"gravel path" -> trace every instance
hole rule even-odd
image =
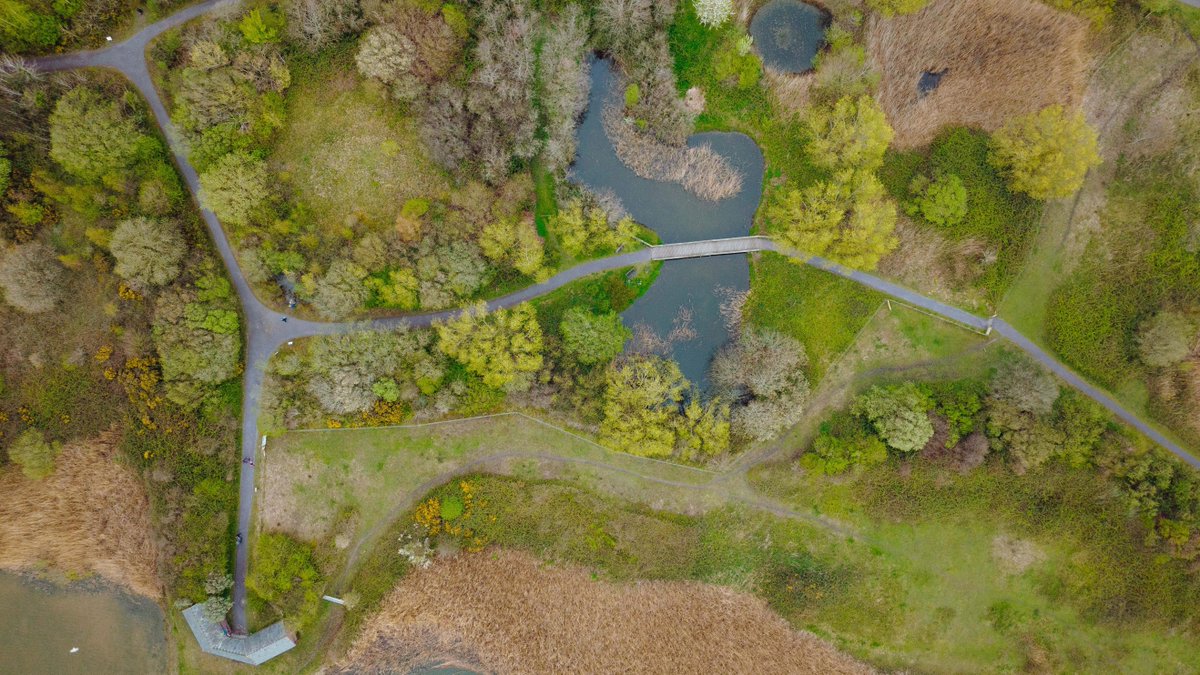
[[[490,309],[510,307],[540,296],[588,275],[655,260],[703,257],[771,250],[804,260],[806,264],[866,286],[937,315],[980,331],[995,331],[1071,385],[1192,466],[1200,469],[1200,460],[1090,384],[1003,321],[982,318],[867,273],[847,268],[827,260],[782,249],[765,237],[740,237],[726,240],[672,244],[585,262],[562,272],[548,280],[487,303]],[[457,310],[354,322],[318,322],[288,316],[268,307],[257,297],[239,267],[228,237],[212,211],[200,208],[203,219],[238,293],[243,310],[246,364],[243,385],[241,450],[243,459],[254,459],[262,441],[257,430],[258,405],[267,362],[277,349],[286,342],[306,337],[369,329],[386,330],[401,326],[425,327],[458,314]],[[151,41],[167,30],[218,9],[236,6],[239,0],[207,0],[147,26],[123,42],[101,49],[33,59],[29,63],[43,71],[95,67],[115,69],[128,78],[149,104],[169,144],[176,163],[193,197],[199,194],[198,174],[187,158],[186,147],[150,77],[145,51]],[[246,631],[246,579],[248,567],[248,543],[241,544],[236,551],[231,624],[237,631]],[[252,522],[254,487],[254,466],[242,462],[239,489],[238,532],[249,534]],[[1200,0],[1184,0],[1199,7]]]

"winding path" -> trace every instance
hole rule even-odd
[[[985,332],[996,332],[1086,395],[1193,467],[1200,468],[1198,459],[1058,361],[1005,322],[996,318],[982,318],[882,279],[820,258],[784,249],[766,237],[751,236],[663,245],[589,261],[561,272],[546,281],[488,302],[489,309],[510,307],[545,294],[591,274],[657,260],[668,260],[773,251],[802,260],[807,264],[871,288],[946,319]],[[267,363],[276,350],[286,342],[302,338],[361,330],[384,330],[402,327],[424,327],[457,315],[455,310],[354,322],[326,323],[291,317],[270,308],[258,298],[238,266],[230,241],[214,214],[198,205],[205,223],[237,291],[245,325],[245,371],[243,381],[241,451],[243,459],[254,459],[261,445],[257,427],[257,408]],[[148,102],[168,142],[178,168],[194,199],[199,193],[198,177],[186,154],[186,145],[174,125],[150,76],[145,52],[149,43],[164,32],[215,10],[236,6],[239,0],[207,0],[149,25],[127,39],[102,49],[32,59],[30,64],[43,72],[93,67],[114,69],[125,75]],[[243,544],[236,549],[231,624],[240,633],[247,629],[245,605],[249,545]],[[237,532],[250,532],[254,491],[254,466],[241,463]]]

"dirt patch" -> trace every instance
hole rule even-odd
[[[305,454],[267,449],[258,472],[262,477],[258,511],[260,524],[264,529],[284,531],[305,541],[320,541],[329,535],[337,519],[337,510],[331,495],[324,492],[315,478],[323,474],[325,467],[314,457]],[[346,471],[346,481],[365,474],[361,471]]]
[[[1014,116],[1036,111],[1052,104],[1077,105],[1083,96],[1087,26],[1086,21],[1033,0],[934,0],[916,14],[872,21],[868,40],[870,53],[882,78],[877,96],[895,131],[895,146],[907,149],[927,145],[942,127],[961,124],[992,131]],[[934,90],[923,95],[917,88],[923,74],[945,72]]]
[[[1032,542],[1003,535],[999,535],[992,540],[992,557],[1005,574],[1014,575],[1022,573],[1034,565],[1045,559],[1045,554]]]
[[[66,446],[59,456],[55,473],[40,481],[30,480],[12,466],[0,474],[0,561],[0,568],[23,569],[47,565],[73,574],[97,574],[140,594],[156,598],[161,595],[161,586],[156,573],[157,557],[150,519],[149,501],[142,482],[133,470],[119,464],[115,456],[117,435],[110,432],[92,440]]]
[[[508,551],[492,551],[461,556],[410,575],[386,598],[379,613],[371,619],[336,672],[401,672],[442,660],[468,662],[490,672],[514,673],[612,672],[693,673],[868,673],[873,671],[810,634],[794,630],[759,599],[719,587],[687,582],[646,582],[623,584],[595,581],[583,567],[547,567],[525,554]]]

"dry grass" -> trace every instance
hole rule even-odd
[[[610,105],[602,113],[603,126],[618,158],[638,176],[651,180],[678,183],[688,191],[705,200],[716,201],[734,196],[742,190],[743,175],[707,144],[696,147],[678,147],[660,143],[647,134],[639,133],[630,121],[624,119],[621,109]]]
[[[1033,0],[933,0],[919,13],[873,22],[869,35],[869,50],[882,77],[878,97],[894,128],[896,147],[909,148],[927,145],[945,125],[968,125],[992,131],[1014,116],[1036,111],[1052,104],[1077,105],[1083,94],[1087,25],[1084,20]],[[923,98],[918,98],[917,84],[923,72],[949,69],[937,89]]]
[[[688,582],[646,582],[624,584],[596,581],[584,567],[547,567],[526,554],[509,551],[490,551],[479,554],[463,555],[410,575],[389,595],[337,669],[341,672],[400,672],[441,660],[460,660],[499,673],[868,673],[873,671],[810,634],[794,630],[759,599],[723,588]]]
[[[95,439],[66,446],[59,457],[55,473],[42,481],[28,480],[16,467],[8,467],[0,475],[0,568],[17,569],[47,565],[74,574],[97,574],[146,596],[157,597],[162,593],[156,570],[156,549],[151,530],[149,499],[136,473],[115,460],[116,434],[109,432]]]
[[[982,292],[975,284],[989,262],[994,263],[996,252],[977,239],[969,238],[954,242],[928,227],[917,227],[908,216],[900,215],[895,231],[899,244],[895,251],[881,260],[878,271],[884,276],[943,300],[966,307],[978,309],[984,307],[986,300]]]

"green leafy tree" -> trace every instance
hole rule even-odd
[[[69,173],[89,181],[99,180],[109,174],[120,174],[136,160],[144,137],[133,120],[123,114],[116,103],[88,86],[78,86],[60,97],[50,118],[51,157]]]
[[[481,250],[488,259],[500,264],[507,264],[523,274],[541,280],[549,275],[544,263],[544,245],[533,224],[513,218],[505,218],[486,224],[481,233],[479,243]]]
[[[143,218],[135,218],[119,222],[113,233],[109,246],[111,252],[116,260],[115,271],[123,278],[150,286],[162,286],[174,280],[180,274],[180,263],[186,251],[185,242],[175,222]]]
[[[566,205],[550,218],[547,225],[548,229],[556,235],[559,245],[566,254],[573,257],[588,255],[608,249],[612,249],[633,241],[634,227],[632,220],[625,217],[614,226],[610,226],[607,214],[600,208],[587,208],[577,199]]]
[[[1005,172],[1014,191],[1023,192],[1037,199],[1065,198],[1076,192],[1082,184],[1088,170],[1100,163],[1097,134],[1086,121],[1081,111],[1068,112],[1060,105],[1052,105],[1038,112],[1014,118],[994,133],[990,160],[997,169]]]
[[[270,198],[270,175],[264,162],[246,153],[236,152],[221,157],[206,171],[199,176],[201,203],[220,219],[235,226],[246,226],[259,217]]]
[[[252,44],[258,44],[278,42],[281,38],[285,22],[283,16],[269,9],[254,9],[244,16],[239,23],[239,29],[246,41]]]
[[[719,398],[701,404],[699,392],[693,391],[677,419],[677,445],[681,458],[687,460],[696,460],[716,455],[729,449],[731,428],[730,419],[730,406]]]
[[[844,170],[835,175],[833,179],[816,183],[806,188],[783,191],[776,201],[768,207],[767,216],[777,229],[777,236],[784,245],[805,254],[826,257],[841,264],[865,270],[874,269],[881,258],[895,248],[897,241],[893,233],[897,217],[895,206],[874,174],[863,170]]]
[[[42,479],[52,474],[55,468],[55,461],[61,449],[60,444],[48,442],[40,430],[31,428],[19,434],[7,451],[10,459],[18,464],[26,477],[36,480]]]
[[[13,247],[0,255],[0,287],[4,292],[5,299],[9,304],[26,313],[41,313],[56,308],[65,293],[66,279],[63,267],[50,248],[39,242],[35,241]]]
[[[564,313],[559,328],[565,350],[583,365],[590,365],[609,362],[622,352],[625,343],[632,335],[631,331],[624,325],[619,315],[614,312],[596,315],[580,307],[573,307]]]
[[[909,190],[915,197],[907,206],[908,215],[919,216],[936,226],[953,226],[961,223],[968,213],[967,192],[961,179],[956,174],[945,174],[932,180],[922,175],[915,178]]]
[[[927,413],[933,405],[926,392],[912,382],[887,386],[876,385],[856,398],[852,407],[853,412],[869,421],[882,440],[890,447],[902,453],[911,453],[923,448],[933,435],[934,431]]]
[[[1145,320],[1138,328],[1137,337],[1137,346],[1139,355],[1144,363],[1155,368],[1165,368],[1181,363],[1197,346],[1198,332],[1200,328],[1197,321],[1182,313],[1174,311],[1162,311]]]
[[[369,297],[369,290],[364,283],[366,271],[352,261],[342,258],[334,260],[326,274],[317,282],[315,294],[312,301],[313,305],[322,316],[329,318],[341,318],[349,315],[361,308]]]
[[[464,310],[458,317],[436,327],[441,351],[464,365],[468,371],[481,377],[486,386],[516,391],[528,389],[532,383],[532,377],[543,365],[543,335],[532,306],[523,304],[509,310],[499,310],[488,314],[485,303],[481,302]]]
[[[867,0],[867,3],[870,8],[886,17],[891,17],[895,15],[902,15],[915,13],[923,9],[929,0]]]
[[[170,286],[156,300],[152,336],[159,358],[168,398],[178,405],[188,407],[199,403],[214,387],[239,374],[241,366],[241,344],[238,315],[228,305],[229,301],[199,302],[195,290]]]
[[[633,356],[615,362],[609,366],[606,376],[601,433],[604,442],[616,449],[636,455],[652,457],[670,456],[676,447],[679,409],[689,385],[675,363],[658,357]]]
[[[259,536],[254,546],[254,557],[246,584],[260,598],[279,607],[285,611],[294,611],[306,602],[314,602],[319,598],[318,591],[322,578],[311,546],[282,533],[264,533]]]
[[[52,46],[59,41],[60,29],[59,22],[53,15],[36,11],[28,3],[21,0],[0,0],[0,51],[16,53],[22,51],[44,49]]]
[[[882,166],[884,154],[893,137],[893,132],[883,112],[872,97],[864,94],[858,97],[846,96],[838,100],[832,107],[820,106],[813,109],[806,120],[813,137],[807,149],[815,164],[831,170],[839,170],[849,168],[873,171]]]

